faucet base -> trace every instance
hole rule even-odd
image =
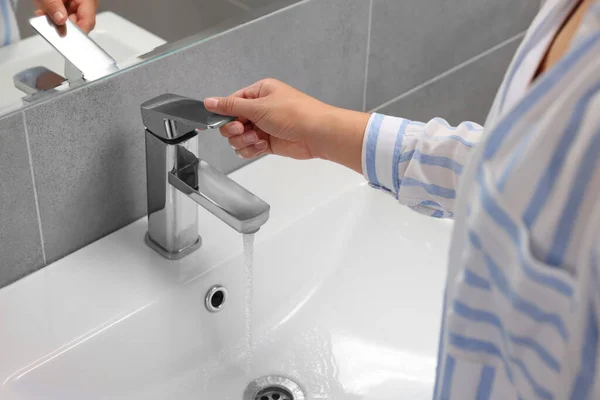
[[[197,241],[193,244],[185,248],[175,252],[171,252],[165,249],[153,240],[150,237],[148,233],[146,233],[144,241],[148,246],[159,254],[163,257],[169,260],[178,260],[183,258],[195,251],[199,249],[202,245],[202,238],[198,235]]]

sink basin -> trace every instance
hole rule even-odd
[[[199,218],[204,247],[181,261],[165,261],[142,243],[148,222],[144,218],[37,272],[0,291],[0,312],[3,327],[0,331],[0,398],[8,400],[51,399],[124,399],[241,399],[246,386],[254,379],[266,375],[282,375],[300,384],[308,399],[361,399],[366,400],[431,399],[451,222],[424,217],[398,205],[392,197],[367,187],[362,177],[342,167],[319,160],[300,162],[268,156],[232,174],[232,178],[271,204],[271,219],[255,236],[251,335],[253,351],[248,351],[246,329],[246,280],[241,236],[202,209]],[[217,284],[229,291],[224,307],[217,313],[209,313],[204,304],[206,293]]]
[[[44,66],[64,77],[65,59],[49,44],[40,35],[36,35],[0,49],[0,100],[0,113],[4,113],[20,107],[22,104],[21,99],[26,95],[14,87],[13,76],[19,72],[31,67]],[[136,57],[145,53],[165,43],[164,40],[121,17],[111,12],[102,12],[97,15],[96,29],[89,34],[98,44],[116,60],[119,67],[124,68],[137,62]]]

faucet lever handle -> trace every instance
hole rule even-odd
[[[217,114],[209,112],[205,107],[202,101],[192,99],[173,94],[164,94],[145,102],[141,106],[142,119],[145,126],[148,131],[159,138],[165,140],[176,140],[193,131],[219,128],[227,123],[235,120],[236,118]]]
[[[64,26],[58,27],[46,16],[39,16],[29,19],[30,25],[50,44],[69,62],[73,64],[81,73],[84,80],[88,81],[95,80],[118,71],[115,60],[107,53],[95,42],[82,31],[80,30],[78,26],[68,18]]]

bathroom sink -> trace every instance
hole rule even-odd
[[[199,218],[204,247],[180,261],[166,261],[142,242],[148,224],[145,218],[122,229],[0,291],[0,355],[0,398],[8,400],[51,399],[71,400],[204,399],[240,400],[247,385],[256,378],[269,375],[285,376],[303,388],[307,399],[361,399],[365,400],[430,399],[432,392],[451,222],[424,217],[398,205],[392,197],[367,187],[362,177],[342,167],[317,160],[301,162],[268,156],[232,174],[232,178],[271,204],[271,218],[255,237],[251,332],[252,351],[248,351],[246,320],[246,277],[241,235],[201,209]],[[205,306],[205,295],[215,284],[224,287],[229,293],[221,310],[212,314]]]
[[[22,106],[21,99],[26,95],[14,87],[13,76],[30,67],[43,66],[63,76],[65,65],[64,58],[55,50],[40,35],[35,35],[8,46],[0,49],[0,100],[0,114]],[[112,12],[102,12],[97,15],[97,21],[95,29],[89,35],[116,60],[119,67],[124,68],[137,62],[136,57],[145,53],[165,43],[164,40]]]

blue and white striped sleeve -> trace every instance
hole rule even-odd
[[[403,204],[421,213],[438,218],[451,218],[454,213],[454,203],[459,180],[464,166],[472,154],[472,150],[480,140],[484,129],[474,122],[464,122],[453,128],[443,119],[437,118],[425,123],[375,113],[371,116],[364,136],[362,161],[364,175],[373,187],[383,190],[393,195]]]

